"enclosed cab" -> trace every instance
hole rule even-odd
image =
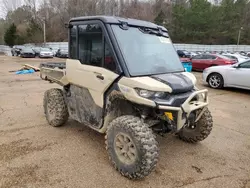
[[[64,124],[69,116],[81,123],[90,127],[98,132],[106,134],[106,146],[111,160],[117,170],[126,177],[135,179],[147,176],[154,168],[157,162],[158,154],[158,145],[154,134],[176,133],[182,140],[189,142],[196,142],[204,140],[210,133],[212,128],[212,118],[208,108],[207,90],[199,90],[195,87],[196,79],[193,74],[186,72],[178,56],[169,36],[166,28],[149,22],[139,20],[102,16],[94,16],[92,17],[81,17],[71,19],[67,25],[69,29],[69,58],[65,64],[41,64],[41,78],[62,85],[62,89],[52,89],[45,92],[44,103],[44,109],[47,120],[53,126],[60,126]]]

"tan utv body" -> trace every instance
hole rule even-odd
[[[69,117],[101,133],[106,133],[106,147],[111,161],[120,173],[130,179],[138,179],[149,175],[156,166],[159,150],[155,134],[175,133],[182,140],[193,143],[204,140],[211,132],[213,124],[211,115],[207,107],[208,103],[207,90],[199,90],[195,87],[196,79],[194,75],[185,71],[179,59],[165,28],[152,23],[138,20],[101,16],[83,17],[71,19],[68,25],[69,31],[69,59],[64,63],[42,63],[40,75],[42,79],[60,84],[64,89],[51,89],[45,92],[44,101],[44,111],[49,124],[56,127],[65,124]]]

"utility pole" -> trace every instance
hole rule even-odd
[[[44,18],[43,28],[44,32],[44,46],[46,43],[46,23]]]
[[[242,26],[239,30],[238,35],[237,46],[237,50],[240,50],[238,48],[239,46],[241,34],[241,32],[243,29],[243,28]]]

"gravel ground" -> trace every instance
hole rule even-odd
[[[187,144],[170,135],[166,137],[157,137],[160,144],[160,159],[156,169],[151,175],[140,181],[131,181],[119,175],[110,164],[104,145],[104,136],[82,125],[70,120],[65,127],[55,128],[48,125],[43,114],[42,101],[44,91],[50,88],[59,86],[41,80],[38,73],[27,75],[16,75],[8,71],[19,69],[23,63],[37,65],[42,61],[51,61],[53,60],[29,59],[22,59],[15,57],[0,56],[0,188],[21,187],[71,188],[98,187],[127,187],[131,188],[136,187],[152,188],[169,187],[177,188],[181,187],[244,188],[250,187],[250,102],[249,91],[231,89],[221,90],[215,90],[209,89],[210,108],[214,121],[214,128],[210,136],[203,142],[196,144]],[[201,83],[201,73],[196,73],[199,88],[208,88]],[[59,59],[55,59],[52,61],[65,61]]]

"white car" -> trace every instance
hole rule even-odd
[[[221,54],[228,57],[232,59],[236,59],[239,63],[247,60],[248,58],[249,60],[249,57],[244,56],[240,54],[235,54],[237,53],[233,54],[229,53],[223,53],[225,54]]]
[[[39,56],[41,58],[53,58],[54,54],[53,56],[53,53],[50,48],[41,48],[41,50]]]
[[[237,88],[248,89],[250,90],[250,60],[248,60],[243,62],[237,63],[233,65],[226,65],[209,67],[203,71],[203,81],[209,84],[209,86],[216,89],[224,87],[233,87]]]
[[[198,55],[198,54],[194,52],[190,52],[191,57],[193,57],[197,55]]]
[[[53,54],[54,57],[59,49],[58,47],[52,47],[51,50]]]

